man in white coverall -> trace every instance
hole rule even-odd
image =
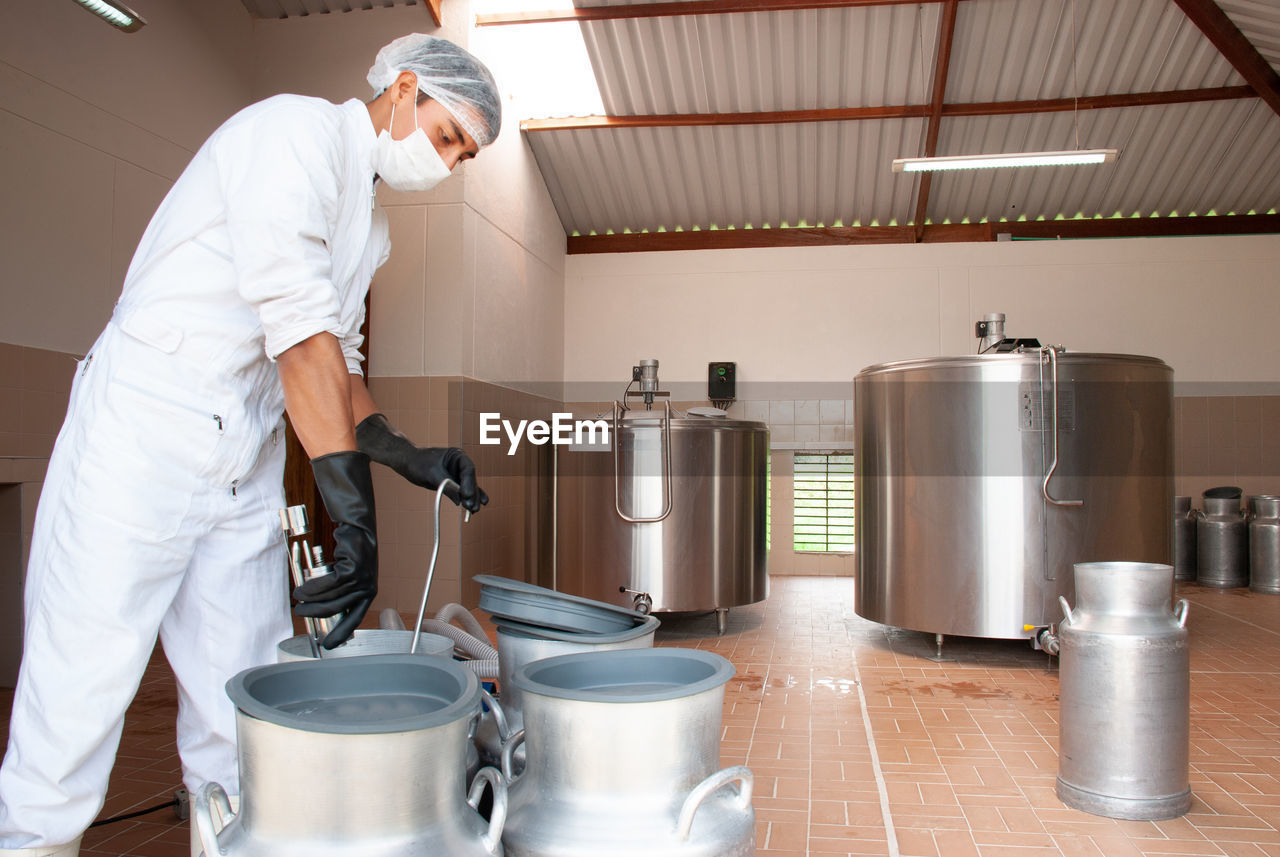
[[[283,413],[286,409],[311,462],[320,494],[337,527],[333,573],[294,590],[300,616],[347,615],[323,642],[330,649],[351,635],[376,594],[376,537],[370,459],[389,465],[414,483],[433,490],[446,475],[461,486],[451,497],[474,512],[488,499],[476,486],[473,464],[460,449],[418,449],[377,413],[360,373],[360,330],[370,278],[389,253],[388,223],[374,196],[376,178],[399,190],[427,190],[498,135],[501,108],[492,76],[476,58],[446,40],[411,34],[383,48],[368,76],[377,98],[340,104],[287,94],[250,106],[225,122],[200,149],[159,208],[140,242],[112,319],[76,372],[66,420],[56,443],[39,504],[25,591],[25,649],[0,781],[0,856],[75,857],[83,832],[101,809],[126,714],[159,634],[179,689],[177,732],[185,785],[192,793],[211,780],[238,794],[234,709],[223,689],[228,678],[247,668],[275,661],[275,645],[292,633],[282,577],[287,567],[278,512],[283,506]]]

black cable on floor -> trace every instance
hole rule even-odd
[[[180,808],[180,802],[176,797],[165,803],[156,805],[152,807],[96,821],[90,824],[90,828],[98,827],[131,819],[157,812],[166,809],[176,809]]]

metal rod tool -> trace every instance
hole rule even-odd
[[[446,488],[451,485],[457,488],[461,488],[453,481],[447,478],[442,480],[437,489],[434,504],[434,541],[426,579],[416,622],[414,623],[410,654],[416,654],[417,648],[437,560],[440,543],[440,525],[441,517],[440,512],[441,504]],[[464,509],[464,522],[469,522],[471,511]]]

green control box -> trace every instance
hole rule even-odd
[[[708,399],[714,402],[723,401],[731,401],[736,399],[736,362],[713,362],[708,364]]]

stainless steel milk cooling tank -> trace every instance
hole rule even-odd
[[[1099,558],[1169,563],[1172,544],[1172,369],[1156,358],[1113,354],[1076,354],[1054,347],[1020,347],[1021,350],[883,364],[865,369],[854,380],[859,573],[856,609],[864,617],[887,624],[931,633],[1001,638],[1023,638],[1058,620],[1056,598],[1071,594],[1072,564]]]
[[[645,611],[718,611],[722,629],[727,608],[755,603],[767,596],[766,512],[768,431],[764,423],[729,418],[722,410],[698,407],[681,414],[662,399],[649,409],[642,405],[626,408],[620,403],[602,417],[610,426],[610,443],[558,448],[556,569],[553,589]],[[640,396],[661,398],[664,394],[647,388],[656,386],[656,360],[639,368],[652,375]]]

